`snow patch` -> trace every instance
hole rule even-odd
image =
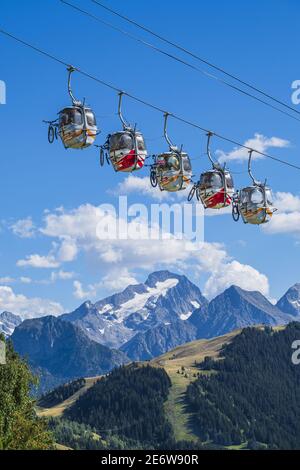
[[[145,307],[147,302],[150,298],[152,306],[156,303],[158,298],[167,294],[168,290],[174,287],[178,284],[179,280],[174,278],[171,278],[161,282],[157,282],[153,288],[147,287],[147,292],[141,294],[135,293],[133,298],[122,304],[117,308],[114,312],[117,317],[116,322],[121,323],[132,313],[138,311],[141,315],[145,316],[145,320],[148,315],[148,309]]]
[[[98,311],[99,314],[103,314],[113,309],[113,306],[111,304],[107,304],[105,305],[100,309]]]
[[[185,321],[186,320],[192,315],[192,312],[188,312],[184,314],[182,314],[180,315],[180,319]]]
[[[201,305],[196,301],[191,301],[190,303],[196,308],[200,308]]]

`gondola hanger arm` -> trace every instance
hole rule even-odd
[[[249,153],[248,164],[248,173],[253,182],[254,186],[258,186],[262,184],[254,178],[256,177],[253,176],[251,165],[252,161],[252,155],[254,151],[253,149],[250,149],[248,153]]]
[[[118,107],[118,115],[120,119],[123,126],[123,129],[126,130],[131,129],[131,128],[130,124],[126,121],[122,113],[122,100],[124,95],[126,95],[126,92],[122,91],[119,91],[118,94],[119,98]]]
[[[76,68],[71,65],[67,68],[68,74],[68,92],[71,98],[73,106],[79,106],[82,104],[81,101],[76,99],[73,93],[71,85],[71,76],[74,71],[76,71]]]
[[[213,159],[210,149],[210,145],[211,139],[215,134],[211,131],[208,131],[206,135],[207,137],[207,155],[212,165],[213,169],[218,170],[219,170],[225,169],[225,165],[223,169],[220,164]]]
[[[177,146],[174,145],[170,139],[168,135],[167,129],[168,121],[169,116],[172,116],[172,114],[168,112],[165,112],[164,115],[164,136],[170,148],[170,150],[177,150]]]

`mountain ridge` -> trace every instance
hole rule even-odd
[[[292,317],[296,317],[300,316],[300,283],[296,283],[296,284],[289,288],[285,294],[278,300],[277,304],[276,304],[279,309],[287,314],[294,316]]]
[[[258,291],[247,291],[237,286],[233,285],[217,296],[207,305],[194,311],[190,320],[193,325],[197,327],[197,334],[198,338],[208,338],[221,335],[239,328],[248,326],[261,324],[273,326],[281,324],[285,324],[292,320],[291,316],[286,314],[280,310],[269,301]]]
[[[42,379],[40,389],[53,380],[61,383],[84,376],[89,376],[105,374],[115,367],[130,361],[122,351],[110,349],[89,339],[85,333],[77,326],[53,316],[48,316],[37,319],[26,320],[20,325],[15,330],[11,337],[15,350],[22,356],[28,358],[29,364],[33,369],[38,371]]]

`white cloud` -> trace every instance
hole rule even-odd
[[[0,284],[11,284],[15,282],[15,279],[9,276],[3,276],[5,277],[0,277]]]
[[[51,273],[50,280],[52,282],[54,282],[58,280],[70,280],[74,278],[76,274],[73,272],[71,272],[60,270]]]
[[[273,216],[271,221],[263,227],[263,231],[268,234],[289,234],[294,235],[298,237],[300,234],[300,197],[291,193],[279,192],[275,194],[274,202],[274,206],[279,210]]]
[[[73,283],[74,290],[73,294],[75,298],[82,300],[82,299],[86,299],[90,298],[95,297],[96,293],[96,290],[91,286],[89,286],[89,288],[85,290],[84,289],[81,282],[77,280],[76,279]]]
[[[101,292],[106,292],[105,296],[109,293],[113,293],[124,290],[128,285],[138,284],[138,280],[125,268],[119,269],[113,269],[106,275],[102,278],[100,282],[90,285],[85,289],[79,281],[74,281],[73,285],[74,289],[73,295],[77,298],[82,299],[91,299],[96,297]]]
[[[29,298],[24,295],[20,294],[16,294],[11,287],[5,286],[0,286],[0,311],[10,311],[13,313],[20,315],[22,319],[29,318],[38,317],[48,315],[58,315],[62,314],[64,310],[60,304],[56,302],[46,299],[39,298],[37,297],[33,298]]]
[[[42,256],[38,254],[32,254],[23,259],[17,261],[17,266],[19,267],[23,267],[44,268],[55,268],[59,267],[60,263],[56,261],[54,256],[52,255]]]
[[[274,196],[274,204],[278,211],[287,213],[300,212],[300,196],[297,196],[289,192],[288,193],[284,192],[277,192]]]
[[[121,291],[129,285],[133,285],[138,283],[137,279],[125,268],[119,270],[112,270],[108,275],[104,276],[102,280],[96,287],[98,289],[100,288],[106,291],[112,292]]]
[[[76,243],[71,239],[65,239],[61,244],[60,249],[59,247],[58,257],[61,262],[68,262],[72,261],[76,258],[78,250],[77,249]]]
[[[205,285],[204,293],[208,298],[212,298],[232,285],[237,285],[243,289],[250,291],[256,290],[267,296],[269,292],[269,284],[268,279],[265,275],[260,273],[251,266],[242,264],[235,260],[232,262],[221,264],[216,271],[212,272],[212,273]]]
[[[128,175],[120,184],[119,182],[117,189],[112,193],[119,195],[127,195],[131,193],[140,194],[147,196],[160,201],[168,198],[170,195],[168,192],[159,190],[159,187],[153,188],[151,185],[149,177],[140,177],[133,175]]]
[[[26,277],[22,276],[20,278],[20,282],[24,284],[30,284],[32,283],[32,279],[30,277]]]
[[[254,137],[245,141],[244,145],[249,148],[252,148],[261,152],[266,153],[267,150],[271,148],[285,148],[290,145],[289,141],[276,137],[269,138],[262,135],[258,133],[255,133]],[[249,154],[247,149],[239,147],[235,147],[231,152],[227,153],[221,150],[217,150],[216,154],[220,163],[231,161],[243,162],[248,160]],[[253,153],[253,159],[260,159],[265,157],[257,153]]]
[[[297,236],[300,236],[300,212],[294,212],[290,213],[279,213],[274,215],[272,219],[267,225],[263,227],[264,232],[270,234],[293,234]]]
[[[11,229],[13,233],[17,236],[21,238],[31,238],[35,236],[35,225],[34,225],[31,217],[27,217],[27,218],[19,220],[15,223],[11,225]]]
[[[81,299],[93,297],[103,290],[121,289],[129,283],[135,282],[135,277],[130,273],[136,269],[147,271],[164,268],[188,273],[192,271],[195,276],[199,276],[205,273],[210,276],[206,286],[206,294],[210,297],[227,285],[234,283],[243,287],[249,286],[266,294],[268,288],[264,276],[249,266],[241,264],[230,258],[222,245],[214,243],[198,243],[174,238],[164,239],[138,240],[126,239],[101,240],[97,236],[97,226],[105,224],[107,216],[100,207],[86,204],[70,211],[62,210],[46,214],[44,221],[44,226],[40,230],[44,235],[54,239],[58,246],[58,254],[61,247],[66,241],[74,247],[74,253],[84,252],[93,265],[97,265],[102,273],[103,277],[101,282],[84,287],[80,281],[74,281],[74,296]],[[129,222],[129,229],[135,229],[141,233],[147,232],[149,228],[146,221],[139,219]],[[109,215],[111,222],[122,224],[122,220],[113,215]],[[152,227],[155,233],[158,227]],[[217,282],[219,276],[221,280]]]

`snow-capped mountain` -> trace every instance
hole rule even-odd
[[[73,322],[84,330],[91,339],[111,347],[119,347],[127,342],[136,334],[150,329],[158,325],[167,325],[177,320],[186,321],[191,316],[193,311],[208,303],[198,288],[184,276],[171,273],[167,271],[159,271],[149,275],[145,283],[129,286],[122,292],[113,295],[95,303],[86,302],[73,312],[62,316],[64,320]]]
[[[270,303],[260,292],[248,291],[242,289],[236,286],[232,286],[219,295],[208,304],[195,311],[190,319],[191,323],[195,325],[198,330],[197,334],[198,338],[207,338],[222,335],[238,328],[261,324],[273,326],[287,323],[292,320],[291,316],[284,313],[276,306]]]
[[[277,303],[277,306],[281,311],[294,317],[300,317],[300,283],[297,283],[289,289]]]
[[[22,321],[22,320],[19,316],[14,314],[10,312],[5,311],[1,313],[0,314],[0,333],[2,333],[7,337],[11,335],[14,331],[14,330]]]

